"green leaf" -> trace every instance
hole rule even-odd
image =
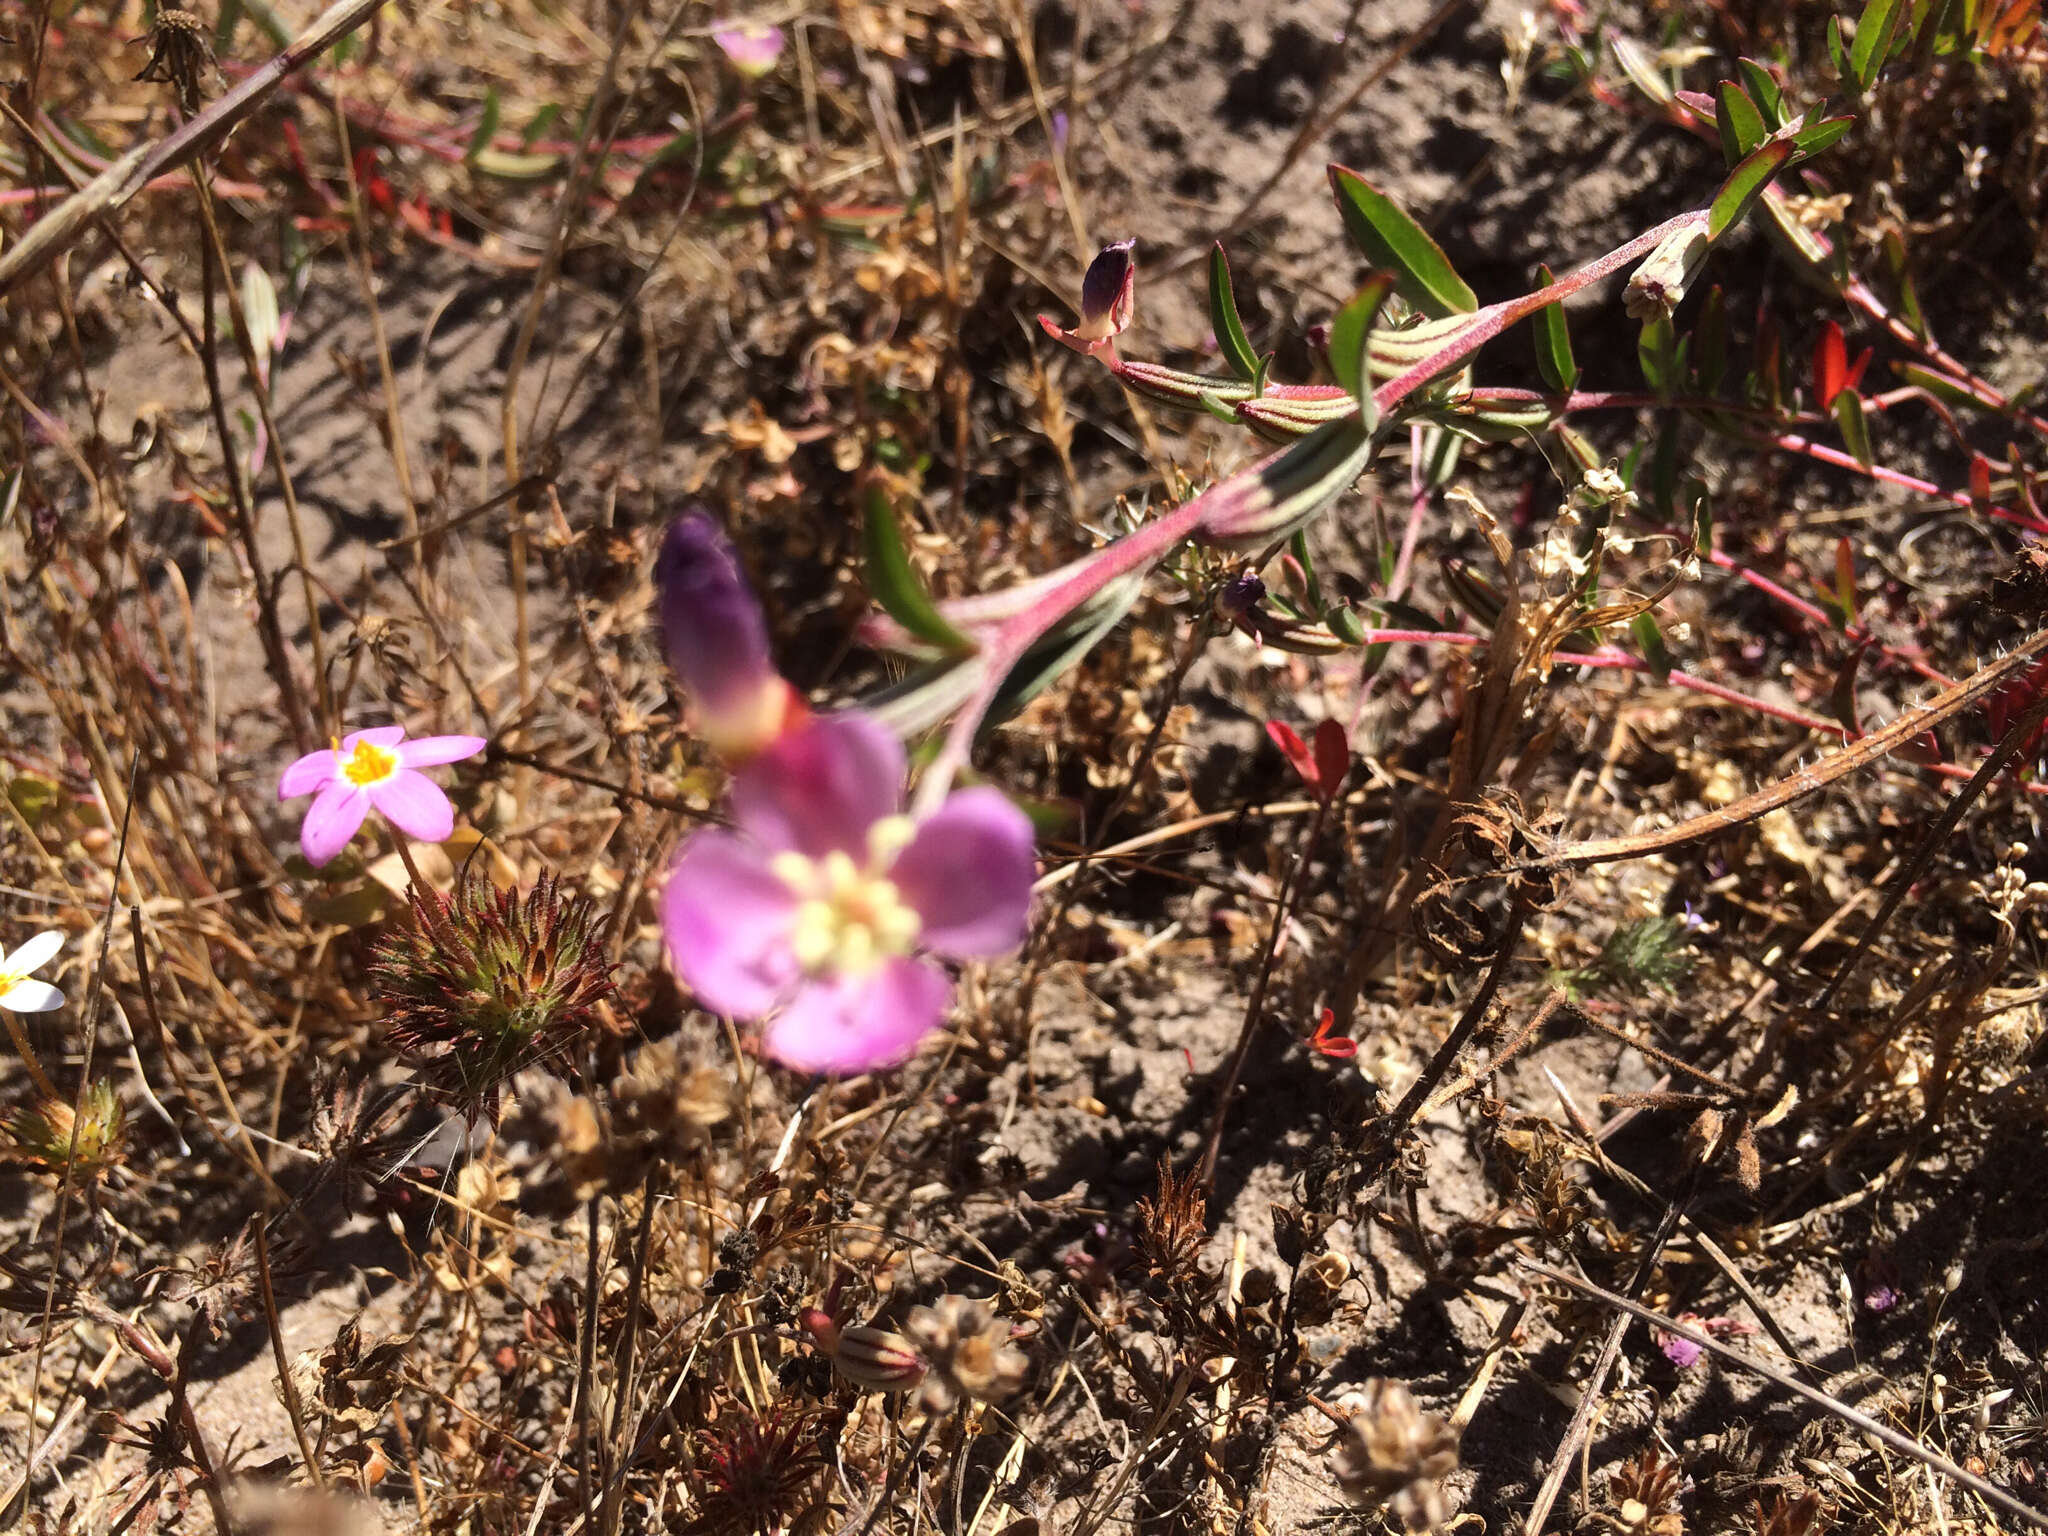
[[[1826,35],[1828,51],[1838,80],[1846,84],[1854,78],[1844,38],[1842,17],[1838,15],[1830,17]]]
[[[1209,265],[1209,296],[1212,327],[1222,354],[1234,373],[1245,379],[1257,379],[1261,371],[1260,364],[1244,330],[1235,300],[1229,267],[1223,246],[1219,242],[1213,247]]]
[[[549,102],[540,107],[521,134],[521,150],[531,150],[533,144],[542,137],[561,115],[562,108],[559,102]]]
[[[1716,88],[1716,121],[1726,162],[1732,167],[1764,140],[1768,132],[1762,113],[1740,86],[1731,80],[1722,80]]]
[[[1848,450],[1864,468],[1870,468],[1873,463],[1867,425],[1861,399],[1854,389],[1844,389],[1836,397],[1833,410]]]
[[[552,177],[561,168],[562,159],[559,155],[546,153],[517,153],[486,148],[476,151],[469,161],[475,170],[501,179],[519,181],[537,181]]]
[[[1785,140],[1771,139],[1747,155],[1735,168],[1714,198],[1709,210],[1707,232],[1709,240],[1716,242],[1741,222],[1772,179],[1794,153],[1793,145]]]
[[[1791,136],[1791,142],[1798,153],[1804,158],[1819,154],[1840,140],[1854,124],[1855,119],[1850,116],[1837,116],[1820,120],[1801,129]]]
[[[1694,391],[1702,397],[1711,397],[1717,394],[1725,376],[1726,364],[1726,336],[1725,303],[1722,289],[1717,285],[1710,290],[1702,304],[1694,329],[1692,350]]]
[[[490,147],[499,126],[502,107],[497,87],[488,86],[478,123],[468,142],[464,156],[465,162],[474,163],[478,155]]]
[[[1781,89],[1766,67],[1751,59],[1740,58],[1737,65],[1749,95],[1763,115],[1770,130],[1774,131],[1786,121]]]
[[[223,0],[218,16],[214,38],[214,49],[217,56],[231,54],[234,34],[244,14],[242,0]]]
[[[60,805],[62,797],[60,786],[53,781],[30,773],[21,773],[9,780],[6,789],[8,797],[31,830],[38,830],[51,810]]]
[[[1677,381],[1675,366],[1676,348],[1674,328],[1668,317],[1660,317],[1644,323],[1639,339],[1638,360],[1646,382],[1656,394],[1667,398],[1675,392]]]
[[[1056,631],[1032,647],[1005,678],[984,721],[984,730],[1009,718],[1080,660],[1122,620],[1143,588],[1143,582],[1132,582],[1120,602],[1104,603],[1092,622],[1075,632]]]
[[[1561,303],[1553,303],[1539,310],[1535,317],[1534,335],[1539,368],[1547,385],[1558,394],[1568,395],[1575,387],[1580,375],[1573,356],[1566,317]],[[1548,266],[1538,268],[1544,287],[1552,285],[1554,278]]]
[[[1902,11],[1901,0],[1870,0],[1857,24],[1854,38],[1849,51],[1850,70],[1860,89],[1867,91],[1875,81],[1889,53],[1893,35]]]
[[[1374,266],[1395,271],[1400,294],[1418,309],[1438,319],[1477,310],[1477,295],[1458,275],[1436,242],[1399,206],[1349,169],[1333,165],[1329,172],[1347,234]]]
[[[914,635],[941,648],[962,653],[974,650],[974,645],[950,625],[939,612],[910,562],[893,507],[879,483],[871,483],[865,492],[864,545],[866,579],[872,596],[892,618]]]
[[[1398,280],[1389,272],[1372,273],[1351,300],[1341,308],[1331,322],[1328,347],[1331,369],[1339,385],[1359,400],[1368,433],[1375,429],[1372,377],[1367,352],[1373,326]]]
[[[1924,390],[1949,405],[1966,408],[1978,408],[1983,403],[1964,386],[1949,376],[1911,363],[1895,362],[1890,364],[1892,372],[1904,382]]]
[[[1671,667],[1668,651],[1660,629],[1652,613],[1645,611],[1636,615],[1630,622],[1632,632],[1645,661],[1651,666],[1653,676],[1660,682],[1667,681]]]

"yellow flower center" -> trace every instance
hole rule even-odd
[[[915,832],[909,817],[895,816],[877,822],[869,829],[865,864],[857,864],[846,852],[836,850],[817,860],[789,850],[774,856],[773,870],[799,899],[790,941],[794,955],[807,973],[865,975],[886,960],[910,953],[921,927],[921,918],[904,900],[887,873]]]
[[[366,740],[359,740],[340,766],[341,776],[354,786],[365,787],[384,781],[399,769],[398,755],[390,749],[378,746]]]

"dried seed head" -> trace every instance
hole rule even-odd
[[[905,1329],[923,1351],[931,1369],[920,1394],[920,1402],[933,1413],[947,1411],[963,1400],[993,1403],[1011,1395],[1021,1386],[1030,1362],[1027,1355],[1010,1342],[1010,1326],[979,1301],[960,1295],[946,1295],[930,1306],[912,1308]]]
[[[1325,1251],[1304,1265],[1296,1282],[1296,1311],[1304,1322],[1326,1321],[1333,1311],[1339,1294],[1351,1275],[1351,1264],[1342,1254]]]
[[[606,924],[591,899],[565,894],[552,874],[544,874],[522,900],[516,890],[499,891],[475,869],[464,872],[451,896],[411,891],[411,923],[398,925],[377,951],[371,976],[389,1015],[389,1039],[418,1070],[424,1086],[475,1115],[497,1116],[504,1083],[514,1072],[563,1054],[579,1032],[598,1021],[597,1007],[614,989],[604,950]]]
[[[151,49],[149,60],[133,79],[172,85],[181,108],[189,113],[198,107],[201,79],[216,69],[214,53],[205,26],[192,11],[174,8],[159,8],[154,26],[143,40]]]
[[[60,1175],[69,1162],[73,1184],[81,1188],[95,1183],[122,1163],[126,1149],[125,1111],[109,1079],[92,1084],[78,1107],[57,1098],[46,1099],[16,1112],[5,1125],[8,1150],[14,1158],[47,1172]]]
[[[925,1378],[927,1366],[914,1344],[901,1334],[874,1325],[856,1325],[839,1330],[832,1358],[835,1369],[850,1382],[869,1391],[897,1392],[910,1390]]]
[[[1449,1517],[1441,1480],[1458,1470],[1458,1436],[1440,1415],[1419,1408],[1405,1384],[1376,1377],[1338,1406],[1348,1411],[1348,1419],[1330,1456],[1330,1468],[1344,1494],[1359,1503],[1381,1502],[1411,1532],[1435,1530]]]

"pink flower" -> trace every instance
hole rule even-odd
[[[1135,302],[1135,239],[1128,239],[1103,247],[1084,274],[1081,305],[1081,323],[1071,329],[1063,328],[1047,316],[1039,316],[1040,327],[1052,338],[1085,355],[1105,350],[1133,321]]]
[[[757,25],[738,25],[716,29],[712,35],[714,41],[739,73],[749,78],[758,78],[768,73],[774,66],[784,46],[784,36],[779,28]]]
[[[403,833],[419,841],[443,842],[453,833],[454,810],[445,793],[417,769],[466,759],[482,751],[488,743],[481,736],[453,735],[406,740],[403,726],[393,725],[351,733],[333,748],[309,753],[286,768],[279,785],[280,801],[315,793],[302,825],[301,848],[308,862],[317,867],[330,862],[352,839],[369,810],[373,807]]]
[[[863,715],[811,719],[738,769],[731,791],[734,831],[703,830],[688,841],[662,897],[663,926],[675,965],[704,1008],[741,1019],[769,1018],[762,1041],[767,1054],[794,1068],[847,1074],[898,1064],[940,1021],[950,993],[949,977],[925,952],[956,959],[994,956],[1015,948],[1025,937],[1034,871],[1032,824],[997,789],[982,787],[956,792],[922,823],[903,814],[904,752],[894,735]]]

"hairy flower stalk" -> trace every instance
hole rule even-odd
[[[589,898],[565,894],[553,874],[543,874],[523,899],[516,890],[498,891],[484,875],[466,870],[451,896],[415,889],[409,892],[411,923],[397,925],[377,950],[370,976],[387,1011],[389,1037],[402,1056],[417,1066],[427,1091],[496,1120],[504,1082],[520,1069],[560,1055],[579,1033],[598,1021],[597,1007],[612,991],[611,967],[604,954],[605,921]]]

